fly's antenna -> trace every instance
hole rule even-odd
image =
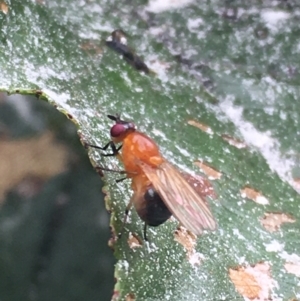
[[[116,115],[107,115],[108,118],[112,120],[117,122],[117,124],[119,120],[120,122],[120,114],[117,113]]]
[[[126,121],[125,121],[120,118],[120,114],[117,113],[116,115],[107,115],[108,118],[116,122],[116,124],[127,124],[130,122]]]

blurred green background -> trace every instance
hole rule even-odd
[[[105,208],[100,177],[92,168],[85,151],[79,141],[75,126],[50,105],[33,97],[17,96],[7,96],[1,94],[0,106],[1,142],[1,174],[0,249],[0,300],[110,300],[113,290],[113,270],[114,260],[112,250],[107,246],[110,236],[109,217]]]

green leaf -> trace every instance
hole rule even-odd
[[[219,226],[216,232],[198,237],[196,251],[202,259],[199,266],[188,261],[186,251],[174,238],[175,222],[171,221],[149,231],[150,242],[137,249],[130,248],[127,241],[129,231],[142,238],[142,224],[134,211],[131,215],[122,238],[113,244],[117,262],[115,274],[117,280],[114,297],[122,300],[129,294],[139,300],[227,300],[242,299],[229,277],[229,271],[240,266],[254,266],[262,261],[270,266],[270,276],[274,281],[269,293],[273,299],[280,298],[286,300],[299,295],[297,276],[285,270],[285,263],[299,264],[300,255],[299,230],[300,197],[296,190],[299,177],[299,128],[300,112],[297,100],[299,96],[298,21],[299,8],[291,1],[285,4],[278,2],[258,3],[205,1],[198,5],[192,3],[182,8],[151,13],[151,5],[142,1],[116,2],[53,1],[49,3],[25,1],[14,1],[9,4],[8,14],[0,14],[2,50],[0,65],[2,70],[1,91],[37,95],[53,104],[77,124],[82,140],[102,146],[108,142],[111,123],[105,115],[119,112],[125,118],[134,120],[139,129],[154,139],[160,145],[162,154],[180,169],[200,173],[200,169],[192,163],[196,160],[204,161],[221,173],[221,178],[212,182],[219,198],[209,201]],[[121,27],[128,35],[128,43],[157,75],[139,73],[116,53],[106,47],[104,42],[113,30]],[[107,175],[109,197],[107,203],[112,213],[111,224],[117,234],[121,228],[124,211],[131,194],[130,183],[115,184],[116,175]],[[277,232],[269,232],[260,222],[267,212],[288,214],[295,222],[283,224]],[[89,156],[94,164],[114,168],[118,161],[103,158],[94,150]],[[263,205],[242,197],[241,192],[245,187],[253,188],[267,204]],[[228,143],[228,136],[246,143],[247,147],[239,148]],[[209,133],[188,124],[192,119],[210,128]],[[242,277],[242,286],[249,286]]]

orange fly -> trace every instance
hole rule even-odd
[[[113,152],[110,154],[101,154],[104,156],[115,156],[123,163],[126,175],[126,177],[132,180],[131,187],[134,192],[126,209],[125,219],[130,209],[133,205],[141,219],[145,222],[144,232],[144,236],[147,241],[146,230],[147,226],[157,226],[165,222],[173,214],[182,225],[192,232],[197,235],[201,234],[204,229],[211,230],[216,229],[216,223],[211,212],[202,196],[196,192],[192,186],[188,183],[183,175],[170,163],[162,156],[156,143],[144,133],[137,131],[133,122],[121,120],[119,115],[113,116],[108,114],[108,118],[116,122],[110,129],[111,141],[103,147],[92,145],[89,146],[103,150],[107,150],[110,146]],[[121,143],[123,144],[117,148],[115,145]]]

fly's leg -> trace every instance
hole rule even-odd
[[[124,170],[119,170],[107,168],[106,167],[96,166],[96,169],[106,171],[113,172],[121,174],[130,174],[132,173]],[[120,183],[121,181],[122,180],[128,178],[126,177],[127,178],[123,177],[125,178],[120,179]]]
[[[100,146],[93,145],[86,143],[85,146],[94,148],[99,149],[105,151],[110,147],[112,149],[112,153],[105,154],[101,153],[101,155],[106,157],[113,156],[118,156],[120,151],[122,147],[122,145],[118,147],[116,147],[115,143],[113,141],[109,141],[104,147],[100,147]]]
[[[101,153],[101,155],[106,157],[113,156],[117,156],[115,157],[121,156],[119,152],[122,147],[122,145],[118,147],[117,148],[113,141],[109,141],[104,147],[88,144],[86,142],[86,146],[98,149],[105,151],[110,147],[112,149],[112,153],[105,154]],[[124,170],[116,170],[108,168],[97,166],[97,168],[104,171],[115,172],[127,175],[126,177],[119,179],[116,180],[117,184],[118,183],[126,179],[128,179],[128,175],[131,174],[135,174],[135,172],[131,172]],[[122,235],[124,230],[125,225],[127,221],[128,215],[133,203],[132,198],[126,208],[122,226],[121,231],[118,235],[118,238],[121,238]]]
[[[122,145],[121,145],[117,148],[115,144],[111,141],[110,144],[111,148],[113,152],[108,154],[102,154],[102,156],[107,157],[114,156],[118,156],[119,154],[119,152],[122,147]]]
[[[133,204],[133,200],[131,197],[131,199],[127,206],[126,205],[125,213],[122,226],[120,233],[118,234],[118,238],[120,239],[124,231],[125,224],[127,223],[127,220],[129,212]]]
[[[85,144],[86,147],[90,147],[106,151],[109,147],[112,149],[112,153],[105,154],[101,153],[101,155],[105,157],[114,156],[116,157],[120,156],[119,150],[120,151],[122,147],[122,145],[121,145],[118,147],[117,148],[113,141],[109,141],[104,147],[97,146],[86,143]],[[104,171],[115,172],[122,174],[126,174],[126,175],[130,174],[134,174],[136,173],[126,171],[124,170],[116,170],[104,167],[98,166],[97,167],[97,168]],[[126,177],[116,180],[117,184],[118,183],[128,178]]]
[[[123,177],[123,178],[118,179],[117,178],[116,183],[119,183],[129,178],[127,177]]]
[[[116,182],[118,183],[123,181],[127,179],[128,179],[128,175],[135,175],[136,173],[137,172],[132,172],[124,170],[120,170],[112,169],[100,166],[96,166],[95,169],[98,170],[104,171],[113,172],[121,174],[126,174],[127,176],[120,179],[117,179]]]
[[[112,153],[105,154],[101,153],[101,155],[105,157],[114,156],[118,156],[120,155],[119,152],[122,147],[122,145],[117,148],[113,141],[110,141],[103,147],[86,143],[85,142],[85,147],[90,147],[106,151],[110,146],[112,150]],[[97,167],[97,168],[104,171],[115,172],[122,174],[127,174],[130,173],[124,170],[116,170],[104,167],[98,166]],[[123,180],[124,180],[128,177],[124,177],[124,178],[117,180],[116,181],[117,183],[122,181]]]
[[[147,226],[148,226],[146,222],[144,225],[143,232],[144,240],[147,241],[148,241],[147,232]]]

